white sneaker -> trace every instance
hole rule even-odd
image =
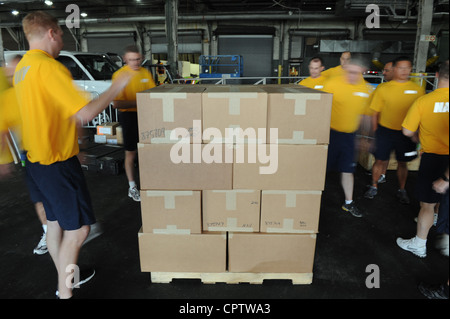
[[[44,232],[37,246],[34,248],[33,253],[33,254],[42,255],[46,254],[48,251],[46,241],[46,233]]]
[[[140,196],[139,190],[135,187],[131,188],[129,188],[128,195],[128,196],[134,200],[134,201],[139,202],[141,201]]]
[[[415,242],[415,238],[407,239],[397,238],[396,242],[398,246],[404,250],[408,251],[421,258],[425,258],[426,256],[426,245],[422,246],[418,246]]]

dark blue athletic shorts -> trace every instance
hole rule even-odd
[[[335,171],[343,173],[354,173],[356,167],[355,148],[355,133],[344,133],[332,130],[330,132],[330,140],[328,152],[327,171]]]
[[[442,198],[441,194],[435,192],[432,187],[433,183],[441,177],[442,177],[449,165],[449,155],[441,155],[430,153],[423,153],[421,158],[416,185],[416,193],[417,199],[421,202],[428,203],[432,204],[440,202]]]
[[[386,161],[390,160],[391,152],[395,149],[396,158],[398,162],[409,162],[413,160],[418,157],[417,148],[417,144],[413,142],[410,138],[405,136],[402,131],[392,130],[385,127],[379,125],[375,134],[376,139],[375,144],[375,150],[374,155],[377,160]]]
[[[42,165],[38,163],[32,163],[26,160],[27,185],[29,189],[31,199],[34,203],[41,202],[43,203],[48,221],[57,221],[62,229],[68,231],[80,229],[83,225],[93,225],[96,221],[93,210],[90,196],[82,169],[78,158],[75,156],[65,161],[59,162],[49,165]]]
[[[124,143],[124,147],[126,151],[137,151],[137,145],[139,140],[138,125],[138,121],[137,112],[123,112],[119,111],[119,121],[121,125],[123,134]]]

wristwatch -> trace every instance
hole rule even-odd
[[[443,174],[441,178],[446,182],[449,182],[449,179]]]

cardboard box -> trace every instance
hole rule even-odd
[[[178,128],[183,128],[177,131],[180,135],[189,139],[191,143],[201,143],[202,129],[201,125],[202,115],[202,93],[206,88],[202,86],[182,85],[162,85],[137,94],[138,123],[140,143],[175,143],[179,140],[171,140],[170,135],[172,131]],[[199,125],[194,127],[194,121],[199,121]]]
[[[267,141],[270,141],[270,128],[278,128],[278,144],[329,144],[331,114],[332,94],[319,91],[300,86],[290,86],[286,85],[274,86],[262,86],[263,90],[268,93],[268,130]]]
[[[236,145],[235,154],[235,163],[233,166],[233,189],[287,190],[324,190],[328,147],[327,145],[265,145]],[[254,154],[248,150],[255,146],[257,146],[256,163],[249,162],[249,154]],[[271,158],[266,164],[261,162],[264,158],[259,157],[262,152]],[[275,173],[271,174],[262,174],[264,169],[271,167],[267,171]],[[243,153],[244,159],[239,159]]]
[[[260,210],[261,192],[258,190],[207,190],[202,192],[203,212],[203,231],[222,231],[245,232],[259,232],[260,218]]]
[[[116,135],[116,128],[121,124],[118,122],[108,122],[110,123],[106,123],[97,126],[97,135]]]
[[[252,129],[257,133],[259,128],[267,129],[267,93],[257,86],[251,85],[242,85],[238,86],[234,85],[209,86],[203,93],[203,123],[204,131],[209,128],[217,129],[222,138],[215,136],[217,139],[213,141],[209,135],[204,133],[203,140],[204,144],[211,141],[218,143],[224,143],[227,136],[226,128],[240,128],[245,131],[247,129]],[[241,136],[244,140],[241,142],[245,142],[245,136]],[[265,140],[265,135],[260,138]]]
[[[123,130],[121,126],[120,126],[116,128],[117,144],[119,145],[123,145],[124,143],[123,134]]]
[[[312,273],[313,269],[316,239],[316,234],[261,234],[229,233],[228,240],[228,253],[229,257],[228,264],[228,269],[231,272],[256,273]]]
[[[213,145],[189,144],[138,144],[138,151],[140,170],[140,177],[141,189],[152,190],[209,190],[219,189],[228,190],[232,189],[232,167],[233,149],[226,148],[226,145],[220,144]],[[210,151],[217,155],[216,162],[207,163],[203,160],[207,155],[201,152],[210,154]],[[187,161],[176,163],[180,158],[177,156],[187,156]],[[210,149],[213,147],[218,150],[216,154]]]
[[[317,233],[318,231],[320,212],[322,192],[318,191],[285,191],[280,190],[276,191],[262,191],[261,208],[261,233]]]
[[[143,272],[194,272],[217,273],[226,272],[226,245],[227,247],[226,233],[220,234],[202,234],[180,235],[156,234],[143,233],[141,230],[138,235],[141,270]]]
[[[105,135],[101,135],[95,134],[94,137],[94,142],[100,144],[106,144],[107,140],[107,136]]]
[[[175,234],[199,234],[202,232],[201,223],[201,191],[146,191],[141,190],[141,200],[142,228],[144,233]]]

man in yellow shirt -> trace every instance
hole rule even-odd
[[[55,59],[63,48],[62,31],[56,18],[43,11],[36,11],[27,15],[23,20],[23,29],[30,48],[17,66],[13,81],[22,119],[22,128],[23,147],[27,151],[26,170],[29,190],[41,199],[45,207],[47,222],[47,246],[58,273],[58,294],[61,299],[71,298],[73,287],[71,283],[75,271],[80,249],[90,230],[90,225],[94,224],[95,220],[90,197],[82,169],[77,157],[79,150],[77,128],[90,121],[109,105],[109,104],[128,82],[131,77],[128,73],[113,83],[110,88],[96,99],[89,102],[74,84],[69,70]],[[81,277],[85,281],[93,277],[96,271],[90,271],[86,278],[82,272]],[[73,283],[80,285],[83,281]]]
[[[11,87],[0,94],[0,176],[10,173],[11,169],[10,164],[13,160],[10,153],[6,142],[9,131],[14,132],[15,141],[21,152],[22,149],[21,138],[22,122],[15,90],[14,87]],[[42,255],[48,252],[46,240],[47,222],[45,211],[43,204],[39,198],[33,198],[33,194],[30,193],[31,200],[34,204],[36,212],[43,228],[43,233],[37,246],[34,248],[33,253],[38,255]],[[17,55],[9,63],[6,74],[9,84],[12,85],[12,79],[17,65],[23,56]]]
[[[345,74],[344,67],[351,59],[351,52],[347,51],[346,51],[341,54],[340,59],[340,65],[323,71],[321,75],[326,78],[331,78],[337,76],[341,76]]]
[[[299,84],[313,89],[317,89],[319,90],[323,89],[323,85],[326,79],[326,77],[322,76],[321,73],[324,70],[323,61],[320,57],[315,57],[310,60],[309,67],[309,69],[310,77],[307,78],[301,81]]]
[[[397,173],[399,188],[397,192],[397,197],[401,203],[408,204],[410,201],[405,189],[408,173],[407,162],[414,160],[417,156],[417,144],[402,134],[402,123],[409,109],[416,99],[426,94],[423,88],[409,80],[410,73],[412,68],[412,62],[406,57],[399,57],[393,61],[394,73],[394,77],[392,81],[380,85],[375,91],[369,108],[374,112],[372,126],[375,131],[376,143],[374,155],[376,160],[372,170],[372,186],[365,192],[365,198],[372,199],[378,194],[378,180],[379,180],[387,161],[389,161],[392,151],[395,150],[398,164]]]
[[[367,105],[372,89],[369,83],[364,80],[362,75],[365,69],[364,65],[360,60],[353,59],[344,66],[345,75],[334,77],[325,82],[324,87],[324,92],[333,93],[330,139],[328,154],[327,171],[337,171],[341,173],[341,182],[345,196],[345,202],[342,207],[343,210],[350,213],[356,217],[362,217],[362,214],[353,201],[354,173],[356,165],[355,158],[355,133],[359,127],[362,115],[367,111]]]
[[[433,224],[435,207],[440,202],[442,195],[436,192],[433,188],[433,183],[437,180],[442,178],[448,184],[449,150],[449,63],[447,59],[441,66],[437,75],[439,82],[438,88],[433,92],[426,95],[416,100],[402,123],[404,135],[413,138],[417,136],[417,129],[420,140],[423,153],[419,169],[417,185],[416,189],[417,193],[417,197],[420,202],[420,210],[418,218],[416,237],[407,240],[400,238],[397,239],[397,244],[403,249],[411,252],[420,257],[426,257],[426,243],[429,231]],[[447,172],[447,176],[443,175]]]
[[[135,180],[135,171],[134,164],[137,153],[137,144],[139,140],[138,131],[138,120],[137,116],[136,93],[152,88],[156,86],[152,76],[149,71],[141,66],[142,60],[142,56],[139,50],[136,46],[129,46],[125,48],[124,57],[125,66],[113,74],[113,81],[124,72],[134,71],[135,74],[128,85],[124,89],[114,100],[114,107],[119,109],[119,120],[123,129],[123,133],[125,152],[125,168],[126,174],[129,184],[128,196],[135,201],[140,201],[140,195]]]

